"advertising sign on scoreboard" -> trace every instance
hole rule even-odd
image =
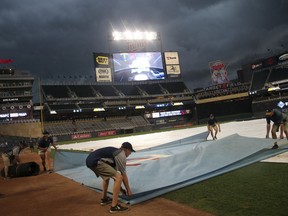
[[[95,68],[96,72],[96,78],[97,82],[112,82],[111,68],[104,68],[100,67],[102,68]]]
[[[176,75],[180,76],[180,66],[178,65],[166,65],[166,69],[168,76],[169,74],[171,78],[171,75]]]
[[[178,78],[182,75],[181,74],[179,59],[178,52],[164,52],[164,53],[166,68],[167,77],[170,78]]]
[[[174,64],[178,64],[179,66],[179,61],[178,52],[166,52],[164,53],[165,59],[165,63],[169,65]]]
[[[99,82],[112,82],[111,65],[110,54],[104,53],[93,53],[95,69],[96,77],[96,81]]]

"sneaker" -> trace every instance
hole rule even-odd
[[[48,172],[49,174],[53,172],[52,170],[48,170]]]
[[[101,199],[101,201],[100,205],[103,206],[107,205],[111,203],[112,203],[112,199],[110,197],[106,197],[106,198]]]
[[[278,142],[275,142],[272,148],[273,149],[278,149],[279,147],[277,143]]]
[[[129,210],[129,208],[121,206],[122,205],[118,204],[117,205],[113,207],[111,205],[110,212],[110,213],[125,212]]]

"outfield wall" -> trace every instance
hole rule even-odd
[[[29,137],[34,138],[41,137],[42,135],[41,125],[40,121],[36,121],[38,122],[32,122],[14,123],[12,122],[8,124],[0,124],[0,135],[12,136],[25,137]]]

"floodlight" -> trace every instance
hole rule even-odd
[[[95,108],[94,107],[93,112],[98,112],[105,111],[105,109],[103,108]]]
[[[121,33],[116,31],[117,32],[113,32],[112,34],[112,38],[115,40],[121,40]]]
[[[173,103],[173,106],[179,106],[183,105],[183,102],[177,102]]]
[[[142,32],[138,31],[132,32],[128,30],[124,32],[113,31],[112,36],[113,40],[157,40],[158,36],[157,32]]]
[[[137,105],[136,107],[135,105],[135,109],[145,109],[145,106],[141,105]]]
[[[56,114],[58,113],[54,110],[51,110],[50,113],[51,115]]]
[[[280,87],[278,86],[274,87],[272,87],[268,88],[268,92],[273,91],[280,90]]]

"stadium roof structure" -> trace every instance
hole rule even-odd
[[[278,94],[280,92],[287,92],[288,88],[288,64],[287,67],[279,66],[272,66],[272,67],[254,71],[253,74],[251,84],[249,91],[250,95],[254,96],[269,95],[274,93]]]

